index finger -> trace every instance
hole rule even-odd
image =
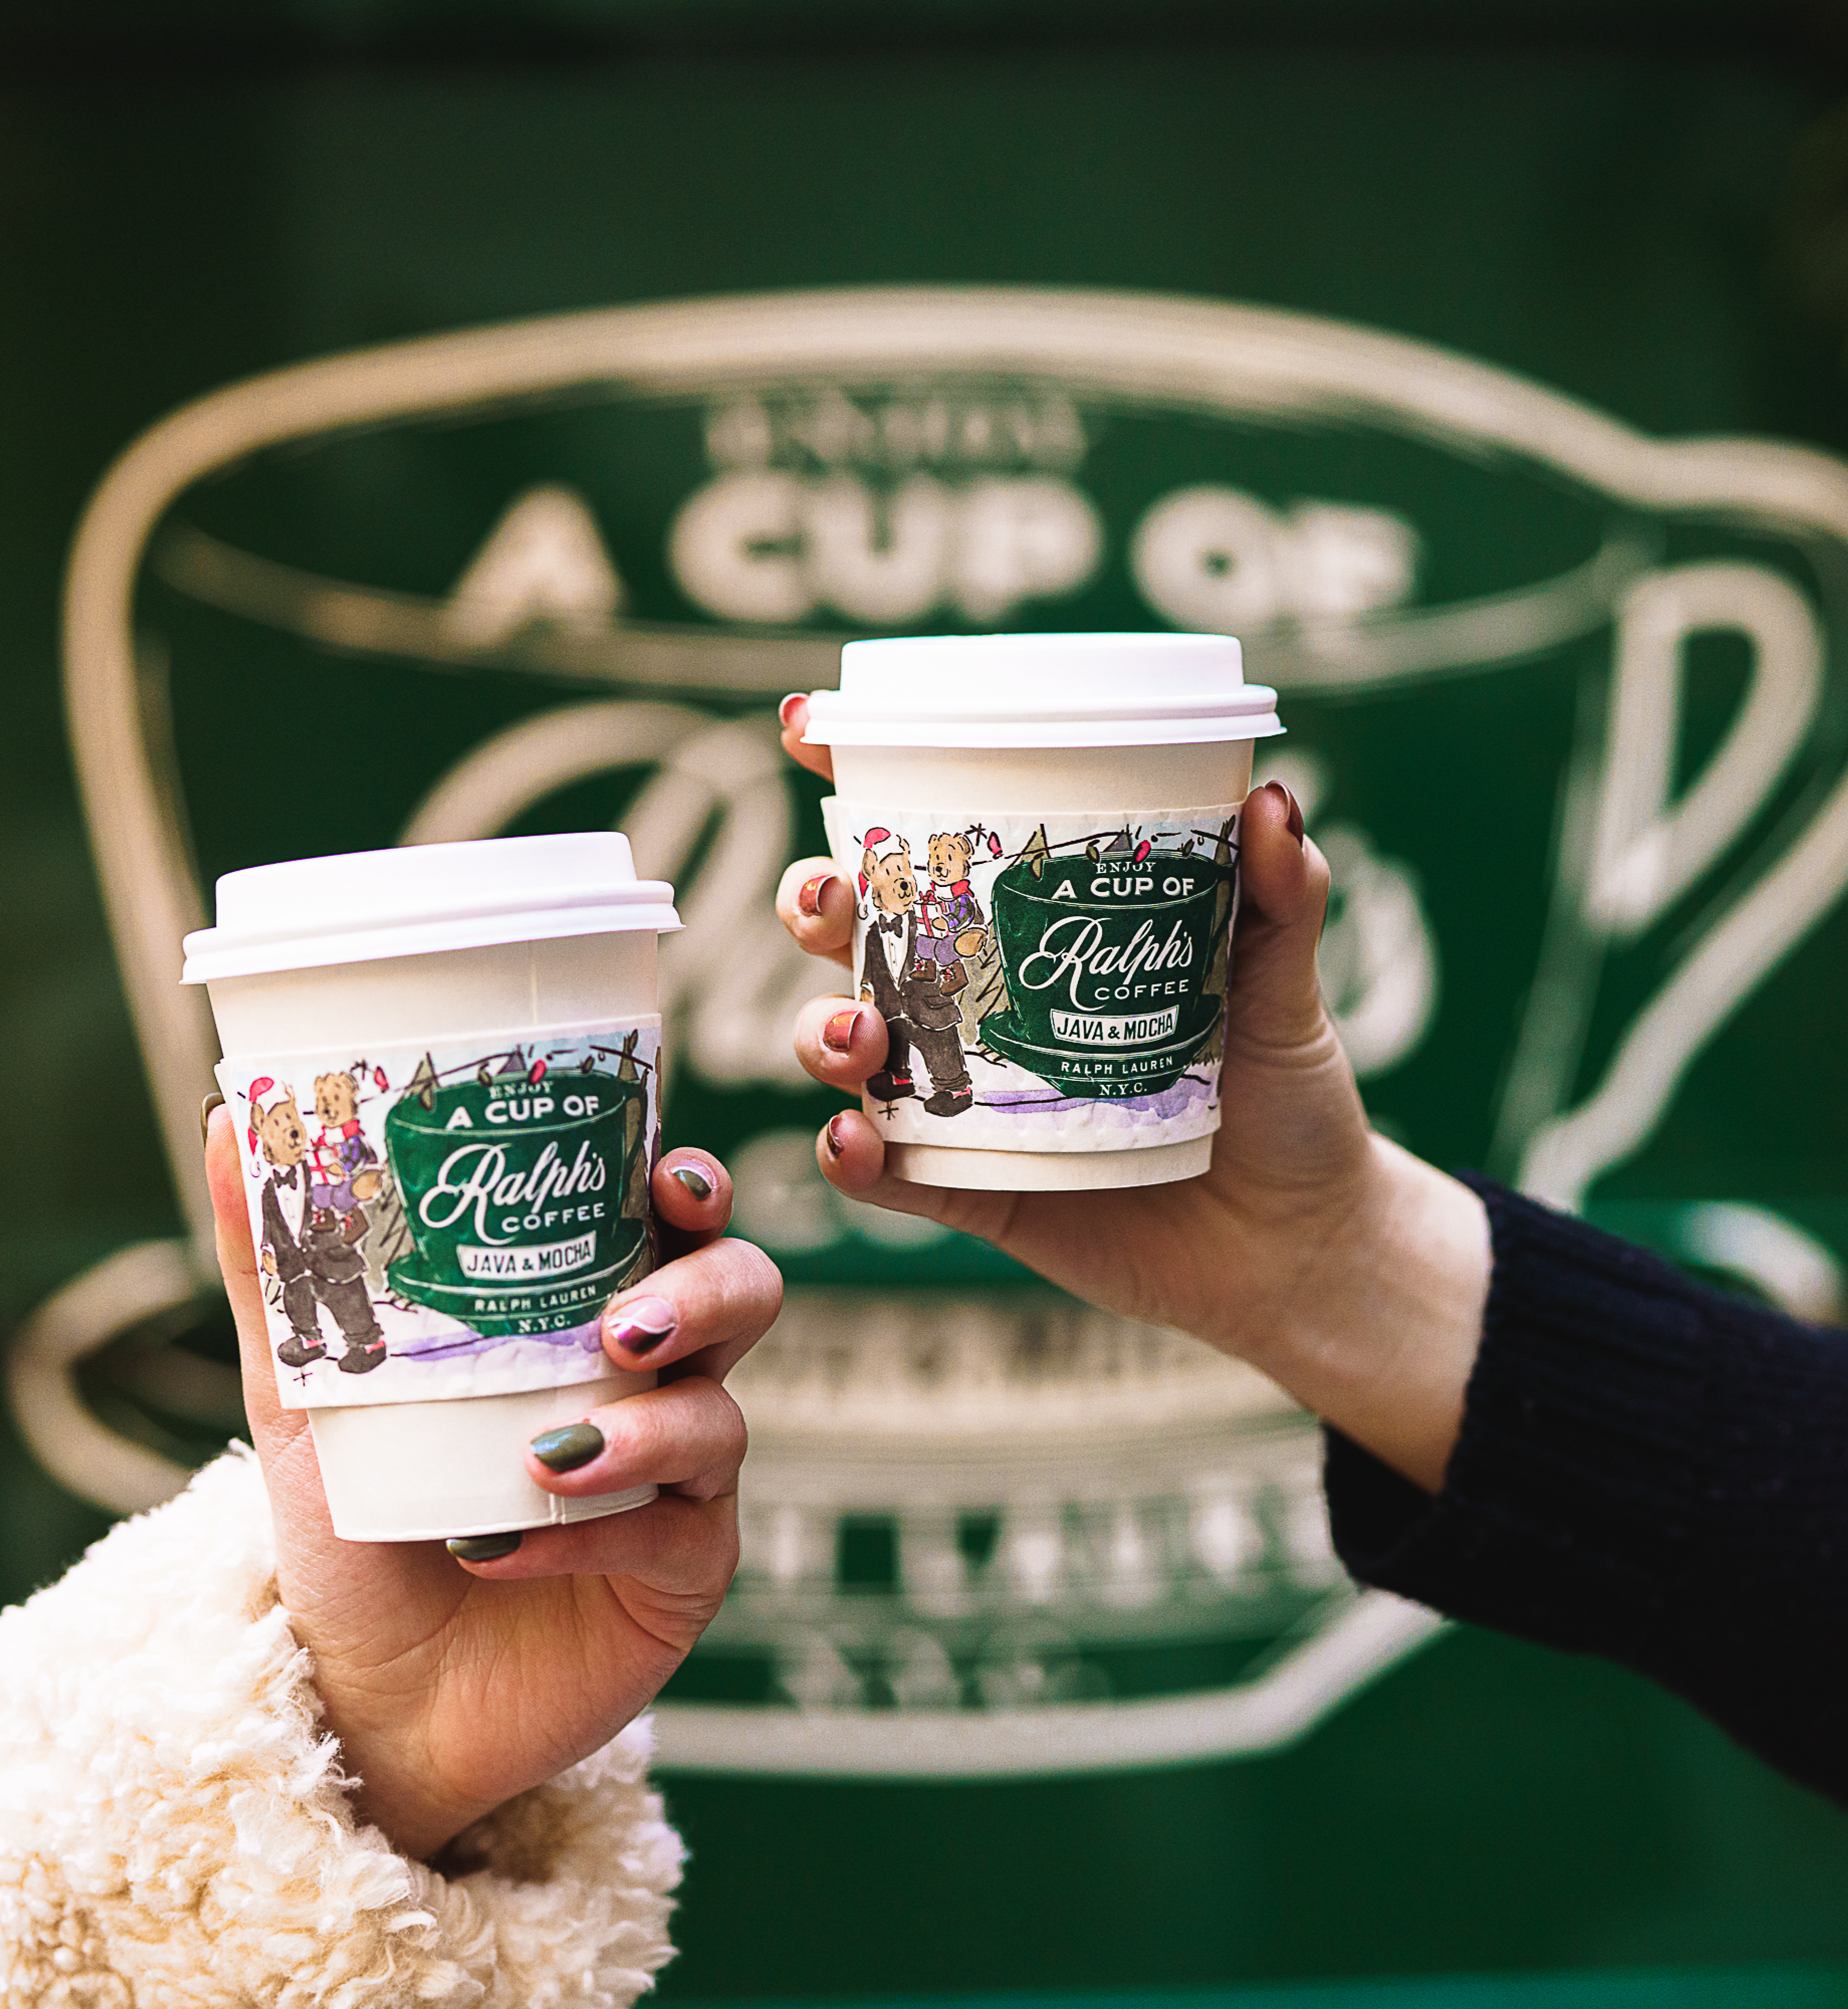
[[[654,1368],[666,1378],[695,1371],[720,1382],[777,1320],[784,1293],[781,1274],[770,1259],[753,1244],[729,1237],[713,1242],[651,1272],[607,1306],[600,1324],[604,1348],[614,1366],[625,1372]]]
[[[281,1407],[265,1310],[264,1292],[250,1226],[243,1172],[231,1110],[221,1103],[210,1110],[206,1131],[205,1167],[214,1209],[218,1256],[239,1341],[244,1404],[251,1434],[273,1491],[281,1487],[291,1503],[296,1529],[325,1511],[305,1412]]]
[[[775,895],[775,909],[786,929],[804,951],[851,967],[855,903],[852,886],[830,858],[815,857],[797,861],[785,870]]]
[[[664,1156],[651,1175],[650,1193],[664,1256],[676,1256],[704,1245],[720,1237],[729,1223],[734,1197],[733,1183],[724,1165],[710,1153],[678,1147]]]
[[[795,762],[831,782],[834,778],[831,749],[805,742],[804,736],[809,714],[809,693],[795,693],[785,696],[780,705],[778,715],[784,749]]]
[[[239,1335],[247,1415],[253,1427],[262,1430],[278,1420],[280,1407],[271,1359],[263,1292],[244,1189],[244,1178],[230,1109],[221,1103],[211,1109],[206,1129],[205,1169],[213,1204],[218,1258]]]

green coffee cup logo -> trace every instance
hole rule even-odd
[[[1163,849],[1120,836],[1108,850],[1059,856],[1040,834],[994,881],[992,906],[1010,1006],[982,1021],[982,1039],[998,1053],[1069,1095],[1082,1100],[1155,1096],[1174,1087],[1190,1068],[1217,1057],[1236,869],[1230,823],[1223,829],[1163,839]]]
[[[579,1324],[596,1316],[611,1294],[646,1269],[646,1103],[643,1082],[597,1071],[533,1079],[523,1070],[443,1085],[415,1082],[387,1116],[384,1141],[415,1250],[389,1265],[388,1283],[403,1299],[445,1312],[476,1332],[491,1336],[538,1335]]]

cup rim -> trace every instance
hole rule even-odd
[[[1242,743],[1283,735],[1287,731],[1273,710],[1255,717],[1215,716],[1162,721],[1149,719],[1145,711],[1137,722],[1075,718],[1055,722],[994,718],[894,721],[830,714],[816,721],[812,702],[810,723],[804,735],[805,743],[835,747],[929,750],[1074,750]],[[1248,689],[1274,703],[1274,693],[1251,686]]]
[[[617,933],[669,933],[681,928],[669,884],[636,878],[627,840],[619,832],[600,831],[416,845],[287,860],[222,875],[217,883],[218,925],[186,936],[181,983],[189,984],[457,950]]]
[[[1200,744],[1250,741],[1282,733],[1274,689],[1244,682],[1241,644],[1231,636],[1166,632],[902,637],[854,642],[844,647],[840,689],[811,694],[805,741],[818,745],[876,747],[1046,749]]]

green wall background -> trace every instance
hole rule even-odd
[[[1097,7],[1060,24],[917,13],[745,20],[715,11],[472,16],[451,34],[420,15],[282,17],[260,37],[211,23],[18,19],[0,92],[0,838],[11,926],[0,1024],[12,1079],[0,1167],[0,1316],[11,1322],[90,1260],[178,1224],[101,916],[62,735],[55,625],[61,569],[77,512],[113,455],[179,402],[250,372],[364,343],[571,307],[784,287],[941,281],[1129,288],[1289,306],[1411,334],[1534,377],[1657,434],[1765,434],[1848,453],[1848,232],[1842,45],[1764,12],[1528,12],[1488,32],[1467,16],[1321,9],[1308,17]],[[687,1997],[1207,1984],[1302,1975],[1848,1956],[1848,1818],[1771,1776],[1677,1704],[1614,1671],[1465,1633],[1403,1667],[1287,1754],[1177,1772],[1021,1786],[830,1786],[681,1779],[669,1791],[694,1851],[670,1994]],[[1724,1192],[1771,1199],[1848,1257],[1839,915],[1814,934],[1613,1203]],[[1390,740],[1391,779],[1366,805],[1414,856],[1467,835],[1497,785],[1468,749],[1499,728],[1457,700],[1436,761],[1413,714]],[[239,854],[273,723],[246,714],[232,681],[199,686],[182,755],[203,852],[218,866],[289,849]],[[103,1525],[0,1435],[0,1594],[15,1598],[55,1574]],[[1381,1108],[1436,1156],[1481,1161],[1485,1125],[1445,1071],[1471,1055],[1466,1032],[1379,1086]],[[379,583],[439,590],[505,493],[488,484],[477,501],[433,489]],[[1301,716],[1338,753],[1368,721],[1311,703]],[[1465,887],[1439,930],[1450,966],[1472,932]],[[675,1125],[706,1142],[725,1114],[688,1104]],[[230,491],[200,503],[249,523],[265,505]],[[1707,712],[1732,701],[1719,663]],[[363,537],[342,576],[366,576]]]

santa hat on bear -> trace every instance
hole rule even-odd
[[[246,1132],[250,1153],[255,1154],[260,1144],[257,1125],[274,1106],[294,1100],[294,1090],[290,1085],[277,1082],[274,1078],[264,1075],[253,1079],[246,1093],[250,1114]]]
[[[860,842],[862,857],[878,844],[889,841],[894,834],[883,826],[870,829]],[[863,869],[857,875],[859,896],[864,899],[869,890],[869,881]]]

